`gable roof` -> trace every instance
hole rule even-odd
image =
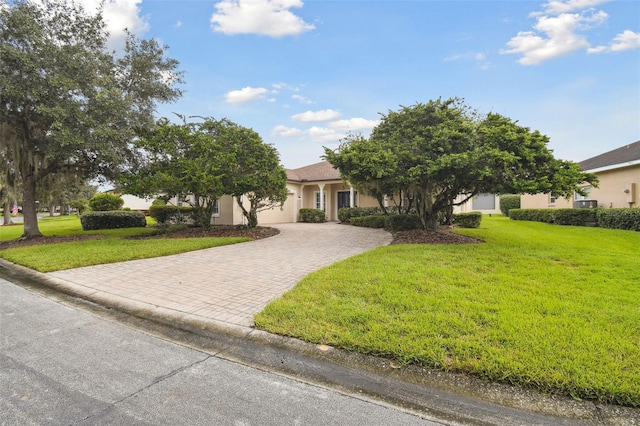
[[[588,171],[599,170],[597,171],[608,170],[636,164],[640,164],[640,141],[635,142],[590,158],[578,163],[583,170]]]
[[[286,169],[287,177],[289,181],[303,182],[306,181],[318,181],[341,180],[340,172],[336,169],[327,161],[324,161],[295,169]]]

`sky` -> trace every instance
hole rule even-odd
[[[122,45],[122,28],[127,28],[141,38],[152,38],[169,47],[166,55],[178,60],[184,74],[183,95],[176,103],[158,106],[158,117],[175,117],[173,113],[228,119],[258,132],[265,142],[275,145],[285,168],[295,168],[321,161],[325,146],[334,150],[349,131],[367,136],[385,113],[439,98],[463,97],[466,104],[482,113],[497,112],[550,137],[549,147],[559,159],[581,161],[640,139],[640,1],[572,0],[530,1],[498,1],[258,0],[187,1],[157,0],[105,0],[104,15],[111,35],[110,46],[117,49]],[[81,0],[89,10],[98,0]]]

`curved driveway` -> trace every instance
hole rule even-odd
[[[391,235],[385,231],[330,223],[318,224],[293,223],[272,225],[280,230],[280,234],[266,239],[163,257],[72,269],[45,274],[58,283],[94,299],[107,300],[139,310],[150,310],[164,316],[188,320],[219,322],[232,326],[248,327],[253,325],[253,315],[263,309],[269,301],[281,295],[309,273],[340,260],[391,242]]]

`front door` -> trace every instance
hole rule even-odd
[[[352,207],[356,207],[350,205],[350,191],[338,191],[337,194],[337,204],[338,209]],[[358,203],[355,203],[355,199],[356,193],[354,193],[354,205]]]

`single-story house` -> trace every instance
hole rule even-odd
[[[338,209],[345,207],[378,207],[378,202],[372,197],[359,194],[353,187],[344,183],[338,170],[333,167],[327,160],[295,169],[286,169],[288,197],[282,208],[278,207],[258,213],[258,221],[260,225],[297,222],[299,218],[299,210],[303,208],[325,209],[327,221],[338,221]],[[229,196],[224,196],[218,200],[218,206],[212,218],[212,224],[243,224],[245,220],[240,209],[233,198]],[[492,194],[481,194],[461,206],[455,208],[455,212],[482,211],[480,212],[499,214],[499,196]]]
[[[577,194],[568,199],[562,198],[557,199],[548,194],[526,195],[521,197],[521,208],[593,208],[597,207],[608,208],[624,208],[640,206],[640,140],[585,160],[578,163],[583,170],[595,174],[599,180],[599,187],[592,187],[586,183],[583,187],[588,194],[584,196]]]

